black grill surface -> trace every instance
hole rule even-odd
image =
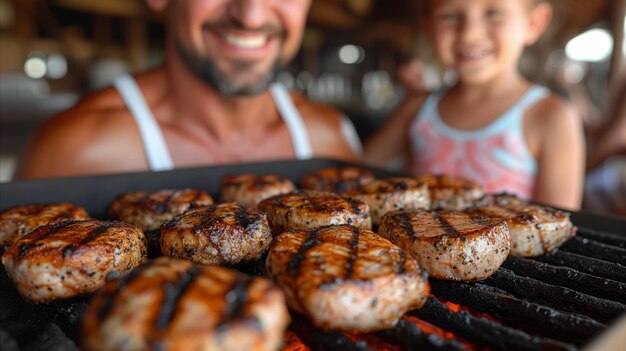
[[[422,309],[412,311],[392,329],[359,336],[317,330],[302,316],[294,315],[290,328],[312,350],[366,350],[377,349],[400,350],[457,350],[476,349],[513,350],[577,350],[593,340],[626,311],[626,219],[574,212],[571,219],[578,228],[577,235],[554,253],[531,259],[510,257],[492,277],[480,283],[459,283],[430,279],[433,294]],[[168,175],[152,173],[17,183],[0,186],[0,208],[35,202],[69,201],[85,207],[97,216],[109,201],[124,190],[155,190],[170,187],[197,187],[216,194],[219,180],[223,174],[256,173],[276,173],[285,175],[296,181],[305,173],[325,167],[349,165],[331,160],[313,160],[219,167],[169,172],[170,181],[165,180]],[[35,305],[20,299],[2,267],[0,271],[0,350],[78,350],[81,317],[87,308],[88,296],[46,305]],[[414,321],[414,317],[456,335],[453,339],[422,330]],[[254,274],[262,273],[262,261],[248,265],[232,267]],[[452,311],[446,301],[463,306],[459,312]],[[388,176],[385,172],[374,170],[378,177]]]

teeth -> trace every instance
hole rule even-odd
[[[248,36],[243,37],[231,35],[222,35],[222,37],[227,43],[241,48],[248,49],[254,49],[259,48],[266,44],[267,40],[268,39],[266,35],[262,35]]]
[[[462,51],[461,56],[468,58],[479,58],[487,56],[490,53],[487,51],[472,51],[470,52],[463,52]]]

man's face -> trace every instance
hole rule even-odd
[[[252,95],[265,91],[276,69],[288,63],[299,49],[302,37],[310,0],[178,0],[170,2],[169,12],[173,40],[177,53],[190,70],[198,77],[225,95]]]

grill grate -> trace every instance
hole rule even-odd
[[[609,279],[598,277],[584,273],[568,267],[554,266],[544,263],[528,259],[509,256],[502,266],[509,269],[520,275],[530,277],[546,282],[563,286],[588,294],[602,298],[619,302],[626,303],[626,284]]]
[[[501,268],[485,281],[485,283],[502,289],[526,300],[557,308],[564,311],[581,314],[595,319],[601,322],[606,323],[610,322],[616,315],[626,311],[626,305],[621,303],[607,300],[592,296],[564,287],[548,284],[532,278],[516,276],[512,271],[505,268]]]
[[[455,334],[471,342],[491,348],[503,350],[576,350],[575,346],[570,344],[560,342],[552,339],[533,336],[523,331],[508,327],[497,323],[485,318],[479,318],[474,316],[470,313],[465,311],[454,312],[443,303],[431,297],[421,309],[410,312],[410,314],[424,320],[430,321],[440,327],[448,329]]]
[[[575,350],[589,342],[601,332],[617,317],[626,311],[626,267],[619,263],[626,262],[626,236],[585,228],[578,230],[578,235],[553,254],[534,258],[509,257],[498,271],[491,278],[479,283],[460,283],[431,279],[432,295],[423,308],[410,312],[391,329],[361,336],[337,332],[326,332],[315,329],[305,317],[294,315],[290,328],[311,350],[369,350],[374,349],[397,350],[459,350],[488,348],[498,350]],[[76,340],[82,315],[87,305],[85,299],[77,299],[39,306],[25,302],[16,293],[4,271],[0,269],[0,343],[2,350],[33,350],[37,349],[78,350]],[[459,339],[449,339],[419,328],[412,318],[418,318],[453,334]],[[263,262],[252,262],[235,268],[259,275],[263,269]],[[444,299],[469,309],[455,312],[446,305]]]

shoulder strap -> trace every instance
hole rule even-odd
[[[152,171],[156,171],[169,170],[174,168],[164,137],[160,128],[149,108],[139,87],[133,77],[129,75],[124,75],[115,78],[113,84],[118,91],[138,126],[149,166]]]
[[[538,85],[532,85],[529,89],[513,108],[516,109],[524,110],[530,106],[536,103],[540,100],[546,97],[550,94],[550,90],[548,88]]]
[[[308,159],[312,158],[313,154],[311,146],[305,125],[286,88],[282,84],[274,83],[270,87],[270,91],[273,97],[281,117],[287,126],[291,137],[296,159]]]

